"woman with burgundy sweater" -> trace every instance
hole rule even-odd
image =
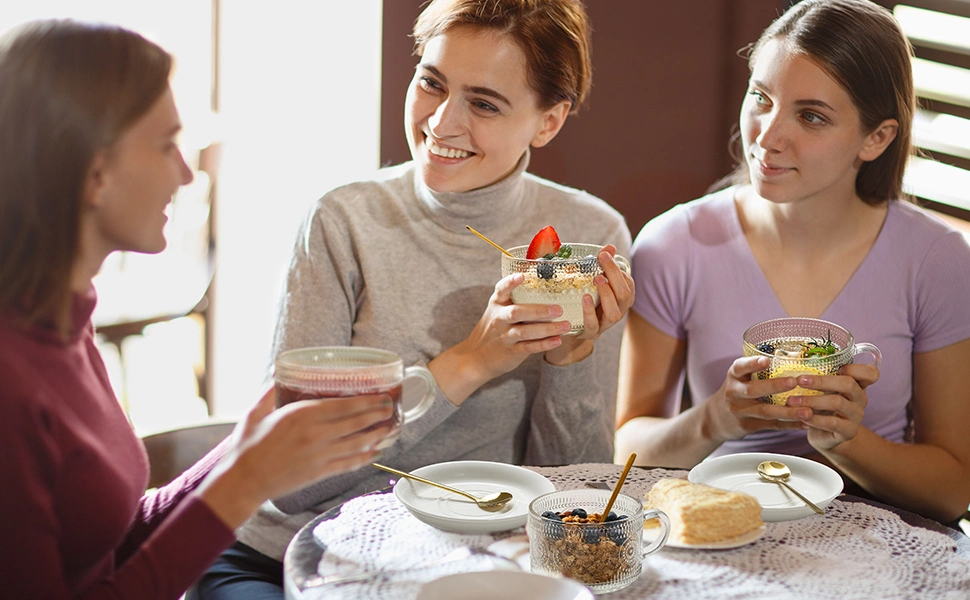
[[[111,251],[160,252],[164,247],[165,210],[177,189],[193,179],[174,139],[181,126],[168,82],[172,59],[164,50],[134,33],[116,27],[45,20],[27,25],[0,40],[0,490],[0,596],[7,598],[177,598],[234,539],[234,531],[264,500],[293,492],[317,480],[363,466],[378,454],[371,449],[388,433],[386,427],[362,430],[391,416],[390,399],[378,396],[344,399],[326,403],[298,402],[274,411],[274,393],[267,392],[224,443],[174,482],[145,496],[149,467],[144,449],[113,394],[95,344],[91,316],[96,300],[91,280]]]

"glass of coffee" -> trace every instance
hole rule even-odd
[[[390,395],[395,409],[389,420],[374,425],[369,429],[375,429],[391,422],[391,432],[377,447],[383,449],[393,444],[399,436],[403,424],[417,419],[427,412],[433,402],[436,386],[433,376],[427,368],[418,365],[404,367],[402,359],[396,354],[387,350],[365,347],[310,347],[290,350],[280,353],[275,362],[275,379],[278,407],[295,401],[383,394]],[[411,386],[406,386],[405,381],[413,378],[425,381],[420,394]]]

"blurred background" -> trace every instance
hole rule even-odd
[[[195,182],[181,191],[172,209],[166,251],[154,257],[122,253],[111,257],[96,280],[100,300],[95,320],[115,388],[139,434],[149,433],[215,417],[233,419],[243,414],[267,385],[276,304],[298,225],[316,199],[331,188],[409,158],[403,127],[403,100],[415,64],[409,32],[425,0],[280,0],[269,4],[226,0],[170,0],[165,3],[124,0],[34,0],[29,3],[6,3],[0,11],[0,32],[34,18],[61,17],[112,22],[139,31],[175,54],[177,63],[173,86],[185,127],[182,150],[197,174]],[[588,106],[571,119],[553,143],[533,153],[531,172],[600,196],[623,213],[634,236],[649,219],[675,205],[697,197],[735,166],[727,150],[746,84],[747,64],[738,52],[791,3],[785,0],[586,0],[593,27],[593,89]],[[925,157],[911,165],[906,185],[925,205],[966,229],[970,200],[970,0],[915,0],[902,4],[881,2],[896,12],[919,56],[915,68],[922,106],[915,135]]]

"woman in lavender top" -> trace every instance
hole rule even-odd
[[[690,468],[710,455],[765,450],[807,456],[834,466],[850,485],[887,502],[945,521],[955,520],[970,504],[970,440],[964,432],[970,419],[970,391],[960,375],[970,360],[970,306],[964,298],[970,286],[970,249],[962,234],[902,198],[902,175],[911,152],[911,127],[915,103],[908,43],[889,11],[865,0],[805,1],[794,6],[765,31],[750,54],[751,77],[740,115],[741,161],[727,188],[675,208],[647,224],[636,239],[632,258],[637,294],[625,332],[618,401],[617,457],[636,450],[640,462]],[[811,316],[838,323],[883,351],[882,372],[870,364],[847,364],[837,375],[755,380],[751,375],[768,367],[767,357],[739,358],[743,331],[758,321],[785,316]],[[825,392],[817,396],[793,396],[781,407],[759,401],[760,397],[798,386]],[[684,389],[691,406],[681,407]]]

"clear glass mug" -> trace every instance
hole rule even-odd
[[[507,250],[513,257],[502,254],[502,277],[519,272],[524,274],[525,280],[510,293],[513,304],[555,304],[563,307],[563,316],[556,321],[568,320],[572,328],[568,335],[576,335],[584,330],[582,299],[585,294],[591,294],[596,307],[599,303],[599,295],[593,279],[603,271],[596,258],[602,249],[599,245],[575,243],[562,244],[573,248],[569,259],[526,259],[528,246],[517,246]],[[630,273],[629,260],[617,254],[614,259],[621,270]]]
[[[531,570],[535,573],[568,577],[586,585],[595,593],[604,593],[619,590],[631,584],[640,576],[644,559],[664,546],[669,536],[670,523],[666,514],[658,509],[645,510],[641,501],[623,494],[618,495],[611,510],[618,519],[600,523],[564,523],[542,515],[548,511],[559,513],[580,508],[589,514],[600,513],[605,509],[612,492],[608,490],[576,489],[551,492],[538,497],[530,503],[527,530],[530,543]],[[661,527],[660,534],[646,547],[643,541],[644,521],[658,518]]]
[[[756,373],[754,377],[761,380],[782,377],[796,377],[800,375],[836,375],[842,366],[852,363],[855,356],[861,353],[868,353],[874,358],[874,365],[878,368],[881,363],[881,353],[875,345],[868,343],[856,343],[851,333],[839,325],[819,319],[799,317],[787,317],[765,321],[749,327],[743,335],[743,356],[767,356],[772,359],[768,369]],[[786,356],[776,353],[783,348],[816,348],[830,341],[836,350],[833,354],[804,357]],[[786,404],[788,397],[794,395],[804,396],[823,395],[821,391],[805,389],[799,386],[792,390],[770,395],[761,400],[779,405]],[[765,344],[770,345],[774,352],[766,352]]]
[[[277,407],[299,400],[320,399],[388,393],[394,404],[394,412],[389,420],[392,425],[389,435],[376,448],[383,449],[393,444],[399,436],[402,425],[421,417],[427,412],[434,400],[436,384],[432,374],[423,366],[404,367],[402,359],[396,354],[387,350],[365,347],[310,347],[281,352],[276,359],[274,376],[277,394]],[[415,402],[410,389],[406,399],[404,381],[413,377],[421,378],[426,385],[422,396]],[[388,421],[383,421],[368,428],[375,429],[384,425]]]

